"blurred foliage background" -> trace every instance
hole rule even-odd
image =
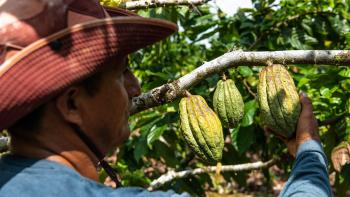
[[[144,92],[183,76],[204,63],[232,50],[257,51],[265,51],[307,49],[350,49],[350,0],[282,0],[278,2],[271,0],[252,0],[253,8],[241,9],[231,17],[220,10],[207,4],[198,7],[186,6],[166,7],[143,9],[136,12],[142,16],[166,19],[178,24],[180,31],[168,39],[134,54],[130,58],[131,67],[139,79]],[[245,101],[245,116],[237,128],[224,130],[226,138],[222,165],[239,164],[260,160],[265,161],[276,155],[282,159],[275,167],[257,172],[223,173],[222,180],[215,182],[213,173],[175,180],[170,184],[164,185],[161,189],[172,189],[178,192],[186,191],[195,196],[204,196],[208,191],[230,194],[240,191],[246,193],[265,196],[279,193],[278,183],[283,183],[287,179],[294,160],[287,154],[286,146],[273,136],[264,133],[259,124],[259,107],[255,98],[259,72],[262,65],[250,66],[240,65],[235,69],[229,69],[230,78],[234,79]],[[128,141],[111,156],[117,156],[114,166],[120,175],[124,186],[137,186],[146,187],[150,182],[171,169],[181,170],[205,166],[191,152],[182,137],[179,129],[178,100],[134,115],[130,119],[132,134]],[[329,160],[333,148],[342,142],[347,141],[350,133],[350,125],[348,99],[350,90],[350,68],[342,66],[316,65],[286,65],[293,76],[298,90],[306,92],[312,100],[315,114],[320,124],[320,132],[325,151]],[[350,173],[345,173],[350,170],[346,167],[339,173],[335,173],[331,161],[328,169],[337,196],[344,196],[350,185]],[[213,75],[190,89],[190,93],[202,95],[211,106],[213,92],[220,75]],[[102,0],[101,4],[118,6],[120,1]],[[101,182],[105,180],[105,174],[101,172]]]

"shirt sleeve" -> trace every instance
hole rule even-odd
[[[281,197],[306,197],[304,196],[313,197],[327,197],[332,195],[327,169],[327,159],[323,151],[322,147],[320,143],[314,140],[309,140],[299,146],[297,153],[296,160],[292,169],[291,174],[283,190],[280,194]]]

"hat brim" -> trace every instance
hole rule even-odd
[[[19,119],[47,101],[67,87],[92,75],[102,68],[106,60],[115,56],[125,55],[129,54],[165,38],[177,30],[177,25],[160,19],[150,19],[134,16],[127,16],[125,17],[111,18],[96,20],[82,24],[76,25],[39,40],[33,43],[0,65],[0,130],[8,128]]]

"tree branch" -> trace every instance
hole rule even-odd
[[[205,167],[193,169],[177,172],[173,171],[169,171],[168,173],[161,176],[157,179],[152,182],[148,188],[151,191],[160,187],[167,183],[168,183],[175,179],[181,178],[185,178],[191,175],[194,175],[207,173],[216,172],[216,166],[209,166]],[[266,162],[260,162],[262,161],[251,163],[242,164],[234,165],[225,165],[221,167],[221,172],[234,172],[241,171],[254,170],[264,168],[268,168],[275,164],[279,160],[276,158],[274,158]]]
[[[345,113],[341,115],[340,116],[325,120],[321,121],[318,122],[318,125],[321,126],[329,125],[333,125],[337,123],[347,116],[349,115],[346,113]]]
[[[172,102],[173,100],[182,96],[184,91],[197,84],[197,83],[215,73],[219,73],[232,67],[236,67],[240,65],[248,65],[252,66],[257,65],[265,65],[267,61],[273,61],[273,63],[288,64],[318,64],[341,65],[350,65],[350,50],[292,50],[288,51],[276,51],[272,52],[266,51],[253,52],[235,51],[229,52],[210,61],[205,63],[192,71],[188,74],[183,76],[177,80],[153,89],[151,91],[144,93],[138,97],[133,98],[133,101],[131,111],[132,114],[142,111],[149,108],[161,105],[168,102]]]
[[[142,9],[146,8],[150,8],[166,6],[170,6],[187,5],[193,6],[197,5],[201,5],[207,2],[207,0],[142,0],[138,1],[129,1],[120,6],[123,7],[129,10]]]

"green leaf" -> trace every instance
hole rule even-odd
[[[291,44],[293,48],[298,49],[305,49],[302,43],[300,42],[298,32],[295,27],[294,29],[293,27],[291,34],[290,39],[289,37],[290,44]]]
[[[349,32],[344,35],[346,39],[346,41],[349,47],[350,45],[350,32]]]
[[[334,87],[331,89],[330,89],[327,87],[321,87],[320,92],[320,94],[326,98],[330,98],[333,94],[334,92],[338,90],[338,87],[336,86]]]
[[[242,29],[249,28],[247,29],[254,28],[254,26],[255,24],[251,22],[247,21],[245,23],[244,21],[240,27]]]
[[[338,75],[343,77],[350,78],[350,68],[345,68],[341,70],[338,74]]]
[[[240,74],[244,77],[248,77],[253,75],[254,74],[252,70],[247,66],[240,66],[237,68]]]
[[[139,161],[140,160],[142,156],[146,155],[148,153],[149,149],[148,147],[145,139],[140,139],[142,140],[139,140],[135,147],[134,153],[134,157],[136,161]]]
[[[141,129],[141,133],[144,135],[146,135],[154,125],[158,122],[162,120],[163,116],[162,117],[158,117],[155,119],[149,122],[140,128]]]
[[[301,78],[298,83],[297,86],[299,88],[300,88],[305,85],[309,83],[310,79],[308,78]]]
[[[342,103],[342,99],[338,97],[333,97],[329,99],[329,100],[331,104],[335,104],[340,105]]]
[[[350,79],[346,79],[341,81],[340,80],[340,84],[343,89],[347,91],[350,91]]]
[[[313,33],[312,29],[309,25],[304,22],[301,23],[301,24],[304,29],[306,30],[309,35],[312,35]]]
[[[238,127],[232,130],[231,133],[231,137],[233,144],[235,148],[238,152],[240,154],[244,153],[255,141],[256,140],[254,130],[254,126],[244,127],[238,126]]]
[[[245,127],[250,125],[253,124],[254,120],[254,118],[256,111],[258,107],[258,102],[257,104],[256,100],[252,100],[250,101],[245,103],[244,110],[244,115],[241,124],[241,126]]]
[[[148,137],[147,137],[150,131],[154,126],[158,122],[160,121],[165,117],[161,116],[150,122],[146,124],[142,127],[140,129],[141,135],[137,140],[137,144],[136,142],[134,153],[134,157],[136,161],[139,161],[140,158],[148,153],[149,150],[147,140]]]
[[[153,153],[158,157],[162,158],[167,163],[169,167],[171,167],[175,168],[179,163],[176,156],[176,151],[174,151],[173,147],[169,146],[166,144],[160,141],[155,141],[157,142],[154,142],[152,153]],[[167,143],[170,143],[168,140]]]
[[[134,114],[131,118],[132,122],[131,127],[130,125],[131,130],[134,130],[135,128],[139,128],[144,126],[154,121],[155,120],[159,119],[160,114],[158,112],[154,111],[150,111],[148,112],[143,113],[140,115],[139,113],[136,117]]]
[[[174,106],[169,105],[169,106],[166,107],[166,112],[176,112],[177,111]]]
[[[159,127],[158,125],[154,125],[151,129],[148,135],[147,136],[147,144],[151,149],[151,146],[154,141],[159,139],[159,138],[167,128],[168,127],[167,125],[163,125]]]
[[[128,171],[125,173],[123,173],[122,182],[122,186],[142,186],[147,185],[152,181],[146,177],[142,169],[138,169],[133,171]]]
[[[311,45],[318,44],[318,40],[315,38],[311,36],[304,34],[303,37],[305,43],[309,45]]]

